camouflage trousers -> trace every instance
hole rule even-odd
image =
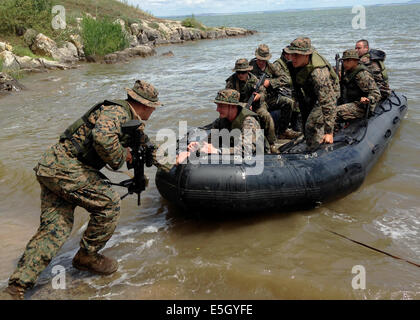
[[[342,120],[346,121],[349,120],[364,118],[366,113],[366,107],[360,106],[356,103],[351,103],[344,104],[337,106],[337,111],[336,122]]]
[[[269,144],[272,145],[275,143],[276,139],[275,129],[275,125],[272,117],[268,111],[267,108],[267,104],[265,103],[261,103],[259,107],[255,112],[259,115],[260,119],[261,128],[264,129],[264,134]]]
[[[72,230],[74,218],[74,212],[76,205],[85,208],[90,214],[90,219],[79,246],[90,252],[96,252],[103,248],[114,232],[120,213],[120,196],[100,177],[98,172],[92,171],[83,171],[84,186],[76,189],[71,188],[67,189],[65,184],[74,185],[74,181],[62,174],[60,178],[37,176],[41,189],[41,209],[40,226],[36,233],[28,243],[24,252],[17,265],[16,269],[9,279],[9,284],[16,283],[26,288],[33,287],[39,275],[48,265],[68,238]]]
[[[292,112],[295,104],[293,99],[287,97],[281,96],[278,103],[276,104],[277,101],[274,102],[274,104],[269,105],[269,109],[274,121],[276,132],[278,134],[282,134],[288,127],[291,120]]]
[[[315,106],[310,113],[306,121],[305,126],[305,137],[307,146],[309,151],[314,151],[319,147],[322,142],[324,135],[325,135],[324,130],[324,119],[321,107],[319,106]]]

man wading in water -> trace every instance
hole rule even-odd
[[[125,100],[105,101],[96,105],[62,134],[59,142],[46,151],[35,168],[36,176],[41,188],[41,220],[39,229],[27,245],[24,253],[20,259],[16,269],[9,279],[9,285],[4,291],[1,298],[23,299],[26,291],[34,286],[39,275],[49,264],[71,233],[74,219],[74,210],[76,206],[84,207],[90,214],[89,224],[82,237],[79,250],[73,260],[73,266],[78,269],[89,271],[96,274],[107,275],[114,273],[118,268],[117,261],[99,254],[113,234],[120,214],[120,196],[110,186],[100,173],[100,169],[107,165],[116,170],[120,168],[125,161],[132,162],[132,156],[129,149],[122,146],[126,136],[122,134],[121,126],[128,121],[134,119],[146,121],[155,109],[161,105],[158,99],[158,92],[153,86],[139,79],[132,89],[126,89],[129,97]],[[138,128],[143,130],[144,126]]]

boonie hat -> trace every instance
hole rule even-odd
[[[152,85],[142,80],[137,80],[132,88],[126,88],[127,94],[133,99],[149,107],[155,108],[162,105],[158,99],[158,90]]]
[[[231,70],[233,71],[249,71],[253,69],[254,68],[250,66],[248,60],[244,58],[240,58],[242,59],[238,59],[235,63],[235,65],[234,69]]]
[[[301,37],[296,39],[291,42],[291,44],[284,49],[286,53],[291,54],[309,55],[313,53],[314,49],[311,45],[311,42],[310,38],[303,38]]]
[[[269,48],[266,44],[262,44],[260,45],[259,45],[255,52],[255,54],[256,58],[260,60],[264,60],[268,61],[271,57],[272,56],[269,50]]]
[[[342,60],[351,59],[360,60],[357,50],[353,49],[350,49],[343,52]]]

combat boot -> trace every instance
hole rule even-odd
[[[0,299],[3,300],[24,300],[24,296],[26,289],[18,285],[14,284],[13,285],[9,285],[2,293],[0,296]]]
[[[92,272],[92,273],[102,275],[109,275],[117,271],[118,267],[118,264],[116,260],[106,257],[98,253],[91,253],[81,248],[79,250],[73,259],[72,263],[73,267],[80,270]]]

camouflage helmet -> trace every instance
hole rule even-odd
[[[250,66],[248,60],[244,58],[240,58],[242,59],[238,59],[235,63],[235,65],[234,69],[231,70],[233,71],[249,71],[253,69],[254,68]]]
[[[126,88],[127,93],[130,97],[136,101],[141,103],[149,107],[155,108],[162,105],[158,100],[158,90],[152,85],[142,80],[137,80],[134,85],[132,89]]]
[[[223,89],[218,91],[217,95],[214,101],[214,103],[219,104],[223,104],[241,106],[243,105],[239,102],[240,97],[240,93],[238,91],[231,89]]]
[[[271,57],[272,56],[270,52],[269,48],[266,44],[263,44],[259,45],[255,52],[255,55],[258,60],[264,60],[268,61]]]
[[[343,52],[342,60],[351,59],[360,60],[358,53],[356,49],[349,49]]]
[[[291,42],[290,46],[288,46],[284,49],[286,53],[291,54],[309,55],[313,53],[314,49],[311,45],[311,41],[310,38],[303,38],[301,37],[296,39]]]

